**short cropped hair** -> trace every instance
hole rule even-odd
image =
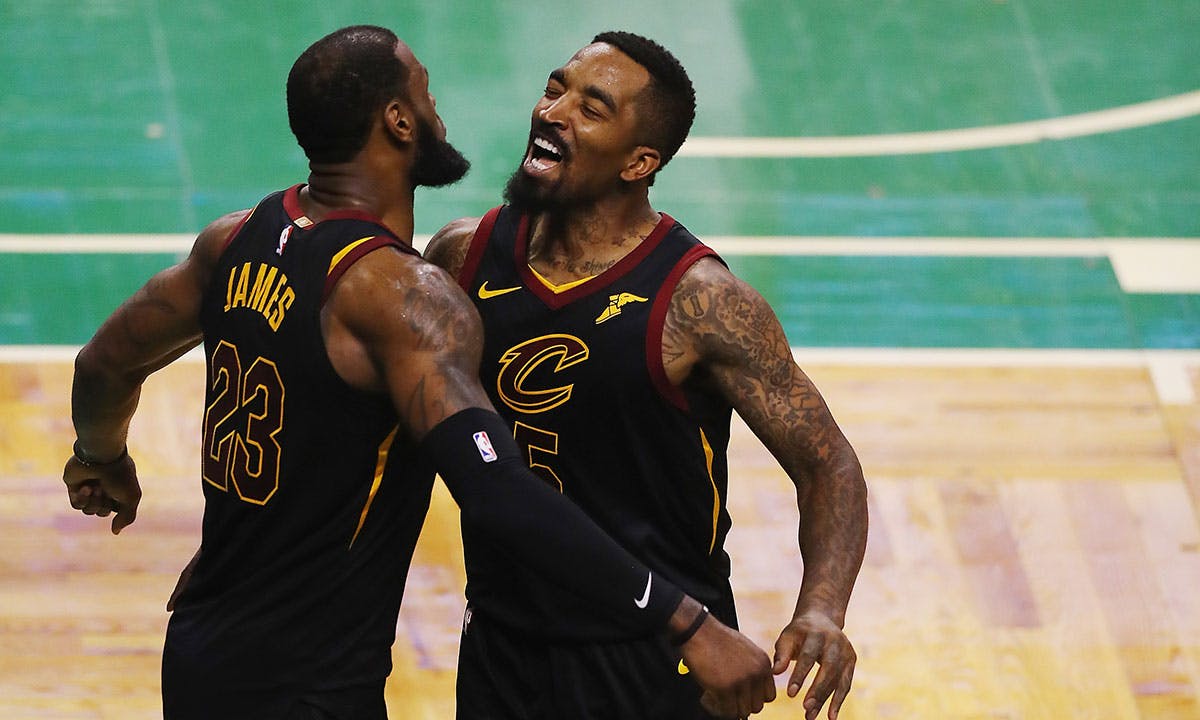
[[[695,117],[696,102],[694,88],[686,71],[676,57],[657,42],[633,33],[621,31],[607,31],[596,35],[592,42],[612,45],[646,69],[651,77],[651,81],[638,100],[642,109],[640,122],[646,145],[658,150],[662,158],[661,168],[672,159],[687,137]]]
[[[398,37],[390,30],[378,26],[360,25],[339,29],[317,41],[302,53],[293,65],[287,80],[287,110],[291,129],[310,162],[333,163],[350,161],[365,145],[371,128],[373,113],[392,98],[407,99],[408,71],[395,54]]]

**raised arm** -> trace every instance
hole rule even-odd
[[[127,429],[136,409],[144,380],[200,343],[199,311],[202,295],[226,238],[245,214],[244,210],[218,219],[199,234],[187,259],[154,275],[140,290],[123,303],[104,323],[77,355],[72,390],[72,417],[77,437],[72,455],[63,471],[72,506],[88,514],[104,516],[116,510],[111,529],[115,534],[134,521],[141,495],[134,464],[126,452]]]
[[[795,485],[800,516],[799,545],[804,561],[804,574],[794,615],[776,643],[775,672],[782,673],[794,659],[797,663],[789,683],[788,694],[794,697],[816,661],[821,665],[804,703],[807,718],[813,718],[832,694],[829,716],[834,719],[850,686],[856,657],[853,648],[842,631],[850,595],[864,555],[867,525],[866,488],[860,463],[817,389],[794,360],[777,316],[762,297],[715,260],[702,260],[686,272],[673,296],[664,336],[664,362],[673,380],[701,383],[726,398],[782,466]]]
[[[649,633],[666,633],[676,638],[696,629],[691,638],[680,638],[682,655],[702,685],[711,691],[710,703],[721,715],[742,717],[758,710],[775,695],[767,656],[745,637],[710,618],[690,629],[691,622],[702,614],[701,606],[617,545],[584,512],[529,471],[508,429],[492,407],[477,375],[484,333],[476,310],[448,274],[426,262],[382,249],[359,260],[341,280],[328,305],[325,318],[326,341],[336,369],[353,385],[385,391],[392,399],[406,430],[423,445],[462,510],[464,524],[474,524],[540,573],[587,598],[618,625]]]

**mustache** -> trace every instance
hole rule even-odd
[[[559,149],[563,160],[567,160],[571,153],[571,151],[565,140],[553,125],[546,123],[540,123],[532,128],[529,136],[528,143],[532,146],[534,139],[540,137],[552,143]]]

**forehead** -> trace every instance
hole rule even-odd
[[[594,43],[581,48],[561,69],[564,79],[570,83],[578,83],[595,86],[606,91],[618,101],[632,99],[650,82],[650,74],[646,69],[614,46],[604,43]]]
[[[415,55],[409,46],[401,40],[398,40],[395,49],[395,55],[399,60],[404,68],[408,71],[410,82],[414,75],[420,75],[424,67]]]

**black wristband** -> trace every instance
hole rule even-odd
[[[709,611],[706,606],[702,606],[702,609],[687,628],[672,638],[672,644],[676,646],[681,646],[691,639],[698,631],[709,615]]]
[[[122,461],[128,456],[127,445],[123,447],[121,454],[115,459],[108,461],[100,462],[87,459],[80,451],[78,438],[73,445],[73,454],[76,460],[84,466],[89,468],[102,467],[112,465]]]

